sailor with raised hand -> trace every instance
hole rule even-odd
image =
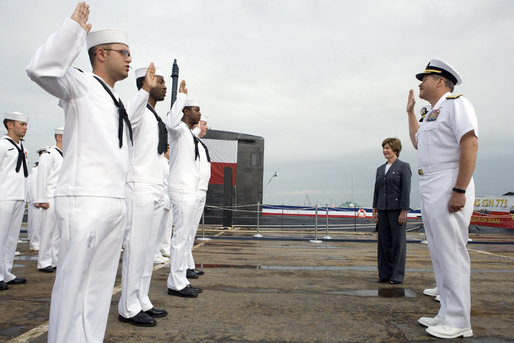
[[[205,136],[208,130],[207,119],[206,115],[202,115],[198,124],[193,130],[194,135],[197,137],[198,142],[201,146],[198,147],[199,155],[198,161],[199,165],[199,178],[198,187],[196,193],[196,202],[194,218],[193,222],[194,226],[188,239],[188,268],[186,274],[188,278],[198,278],[198,276],[204,274],[203,270],[196,268],[192,252],[193,247],[196,234],[203,214],[206,201],[206,197],[210,176],[211,169],[210,162],[210,158],[207,146],[202,142],[201,138]]]
[[[26,279],[16,277],[12,272],[14,258],[22,221],[25,205],[25,196],[26,178],[28,177],[27,154],[23,147],[22,140],[26,133],[27,129],[28,116],[18,112],[5,113],[5,118],[2,123],[7,130],[7,134],[0,139],[0,290],[7,290],[9,285],[26,284]]]
[[[165,125],[155,110],[156,103],[165,99],[166,91],[164,73],[157,67],[155,71],[157,86],[151,89],[144,115],[132,122],[134,135],[134,159],[129,171],[127,182],[128,225],[129,229],[126,239],[122,265],[122,286],[120,300],[118,306],[119,320],[137,326],[153,326],[157,323],[154,318],[164,317],[168,314],[166,310],[154,308],[148,295],[153,267],[154,250],[158,233],[163,210],[163,178],[161,158],[167,147],[167,134]],[[148,68],[140,68],[135,71],[137,88],[141,89]]]
[[[39,161],[35,163],[28,177],[27,184],[27,203],[28,215],[27,228],[29,239],[29,246],[31,251],[39,251],[40,228],[41,226],[42,213],[43,209],[35,202],[35,198],[37,185],[36,186]],[[39,157],[50,147],[46,146],[41,148],[36,151]]]
[[[478,148],[478,131],[477,118],[473,106],[469,100],[459,95],[452,95],[455,86],[462,82],[459,73],[447,63],[438,59],[432,59],[423,72],[417,74],[416,78],[421,81],[419,97],[430,103],[429,111],[418,121],[414,113],[415,98],[413,90],[410,90],[406,109],[408,114],[409,134],[414,147],[418,150],[418,168],[422,215],[440,299],[440,309],[436,317],[421,317],[417,322],[428,327],[426,331],[431,335],[441,338],[471,337],[473,334],[470,322],[471,305],[470,292],[470,258],[466,247],[468,240],[468,228],[473,210],[475,188],[472,175],[475,167]]]
[[[65,114],[65,125],[63,147],[64,158],[54,198],[57,221],[61,235],[56,277],[51,298],[48,342],[101,342],[104,338],[110,304],[126,223],[126,210],[125,187],[133,138],[130,121],[137,121],[138,116],[143,115],[150,91],[156,84],[153,63],[149,68],[142,88],[126,108],[113,89],[116,82],[125,79],[128,75],[131,59],[126,33],[118,29],[109,29],[90,32],[91,26],[88,22],[89,6],[84,2],[80,2],[72,15],[37,51],[26,70],[30,78],[49,93],[59,98]],[[84,72],[71,67],[86,42],[93,72]]]
[[[168,192],[168,179],[170,166],[169,159],[169,145],[162,157],[163,173],[163,194],[164,202],[162,215],[160,219],[159,230],[157,237],[154,258],[154,264],[168,263],[170,254],[170,243],[172,234],[173,216],[171,209],[171,204]]]
[[[179,88],[179,93],[175,102],[167,117],[168,140],[170,148],[170,171],[168,179],[168,190],[172,206],[174,225],[173,235],[171,240],[170,259],[170,272],[167,282],[168,294],[184,297],[196,297],[201,292],[201,288],[193,287],[188,281],[186,275],[188,264],[188,241],[194,226],[194,218],[199,177],[199,144],[191,129],[199,122],[201,115],[198,101],[188,98],[186,84],[183,80]]]
[[[63,159],[62,143],[64,128],[61,127],[54,130],[56,145],[48,149],[40,156],[36,184],[36,192],[34,201],[39,207],[43,209],[43,214],[41,219],[40,236],[40,242],[37,267],[40,272],[52,273],[57,265],[57,260],[59,236],[55,214],[54,197],[55,191]]]

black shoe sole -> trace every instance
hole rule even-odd
[[[54,271],[54,269],[53,268],[49,269],[43,268],[42,269],[38,269],[38,271],[45,273],[53,273]]]
[[[149,323],[138,323],[134,322],[130,319],[128,319],[120,315],[119,314],[118,318],[120,322],[128,323],[135,326],[148,327],[152,327],[157,325],[157,322]]]
[[[182,297],[186,297],[193,298],[198,296],[198,293],[181,293],[180,291],[176,291],[174,290],[168,289],[168,295],[173,295]]]
[[[146,312],[145,313],[153,318],[160,318],[165,317],[169,314],[167,312],[160,314],[153,314]]]

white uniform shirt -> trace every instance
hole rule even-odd
[[[25,200],[25,193],[26,181],[25,179],[23,165],[21,165],[19,172],[15,171],[19,155],[18,150],[12,143],[7,140],[8,136],[4,135],[0,140],[0,200]],[[27,153],[25,150],[25,157],[27,161]],[[17,144],[18,148],[22,148],[20,144]]]
[[[38,167],[34,166],[31,171],[27,179],[27,181],[26,202],[31,204],[34,203],[36,191],[36,186]]]
[[[199,177],[198,190],[207,191],[211,173],[211,168],[210,163],[207,159],[205,148],[200,144],[198,146],[200,158],[199,161]],[[200,128],[197,127],[192,130],[194,135],[200,140],[198,136],[201,132]]]
[[[159,132],[156,118],[152,112],[146,107],[144,113],[137,121],[132,122],[134,137],[134,159],[132,167],[129,172],[128,181],[163,185],[161,163],[162,155],[157,153],[157,148],[159,140]]]
[[[168,189],[183,192],[194,192],[198,189],[199,175],[199,162],[197,158],[195,161],[195,147],[193,134],[188,126],[181,119],[183,115],[182,111],[188,96],[183,93],[179,93],[175,102],[171,110],[168,114],[167,118],[168,140],[170,148],[170,171],[168,179]],[[199,150],[203,147],[199,146]]]
[[[432,110],[427,113],[415,136],[417,141],[418,149],[418,167],[421,168],[439,164],[459,161],[460,153],[460,141],[463,135],[472,130],[478,138],[478,129],[475,111],[471,103],[465,98],[461,96],[455,99],[446,99],[452,93],[447,93],[441,97]]]
[[[54,196],[57,183],[63,160],[63,158],[59,152],[57,147],[52,147],[40,156],[36,182],[36,192],[32,196],[35,203],[48,203],[50,199]]]
[[[163,182],[164,202],[164,208],[170,210],[171,206],[169,195],[167,189],[168,191],[168,180],[170,167],[170,163],[168,159],[162,155],[161,158],[162,158],[163,172]]]
[[[70,67],[83,48],[86,34],[80,25],[68,17],[57,33],[52,34],[44,45],[39,48],[26,70],[30,78],[48,92],[60,99],[65,113],[65,126],[63,138],[63,148],[64,158],[59,179],[54,196],[101,196],[119,198],[125,198],[125,185],[130,159],[131,146],[127,126],[123,123],[123,146],[119,149],[118,132],[118,110],[110,96],[98,81],[90,74]],[[137,117],[143,114],[149,94],[141,88],[133,100],[125,105],[130,121],[137,121]],[[118,97],[114,91],[114,96]]]

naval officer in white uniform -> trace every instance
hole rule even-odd
[[[472,213],[475,194],[473,176],[478,148],[478,130],[476,113],[469,100],[459,95],[452,95],[454,86],[461,84],[461,77],[455,69],[442,60],[432,59],[423,72],[415,76],[421,82],[419,86],[420,92],[419,96],[430,103],[429,111],[418,121],[414,113],[415,99],[413,89],[409,93],[407,108],[410,137],[414,147],[418,149],[418,168],[422,215],[440,298],[441,308],[435,317],[421,317],[418,322],[426,326],[429,334],[441,338],[469,337],[473,335],[470,322],[470,260],[466,245],[468,241],[468,227]]]
[[[154,258],[154,264],[168,263],[170,254],[170,244],[172,232],[173,220],[173,215],[171,209],[171,204],[168,192],[168,179],[170,166],[169,159],[169,145],[162,157],[163,173],[163,196],[164,202],[162,215],[160,219],[159,230],[157,237]]]
[[[41,218],[40,235],[40,242],[37,267],[40,272],[52,273],[57,265],[57,260],[59,236],[55,214],[54,197],[55,191],[63,159],[62,143],[64,128],[61,127],[54,130],[56,145],[47,149],[45,153],[40,156],[36,184],[36,192],[34,202],[44,211]]]
[[[157,80],[157,86],[151,89],[144,115],[132,122],[134,137],[134,159],[129,171],[127,182],[128,230],[122,264],[122,283],[121,296],[118,304],[119,320],[137,326],[155,326],[157,322],[154,318],[164,317],[168,314],[166,310],[154,308],[148,295],[153,267],[154,250],[158,233],[163,210],[163,191],[162,154],[166,151],[167,143],[167,134],[165,125],[155,110],[156,103],[165,99],[166,91],[164,73],[157,67],[154,74]],[[135,71],[137,89],[141,89],[148,68],[140,68]]]
[[[170,171],[168,179],[168,190],[172,206],[174,225],[173,235],[171,240],[170,259],[170,272],[167,282],[168,294],[186,297],[196,297],[201,292],[200,288],[194,287],[187,281],[186,272],[188,265],[188,242],[195,223],[194,222],[198,184],[200,179],[199,168],[200,149],[201,147],[192,131],[193,127],[199,122],[201,115],[199,104],[196,100],[188,99],[185,81],[182,81],[179,88],[179,93],[167,118],[168,140],[170,148]]]
[[[26,178],[28,177],[27,154],[23,147],[22,140],[26,133],[27,129],[28,116],[18,112],[5,113],[5,118],[2,123],[7,130],[7,134],[0,139],[0,290],[7,290],[10,285],[14,285],[26,283],[26,279],[16,277],[12,272],[14,258],[22,221],[25,205],[25,196]]]
[[[27,227],[29,239],[29,246],[31,251],[39,251],[39,246],[40,232],[42,213],[43,209],[39,207],[39,204],[35,202],[37,176],[38,168],[39,161],[35,163],[28,177],[27,184],[27,202],[28,216]],[[41,148],[36,151],[39,157],[51,147],[47,146],[42,148]]]
[[[192,249],[194,245],[194,242],[204,210],[206,198],[211,172],[210,158],[207,146],[200,140],[206,135],[208,130],[207,117],[202,115],[198,124],[193,130],[193,132],[201,146],[199,146],[199,180],[196,195],[196,201],[195,212],[193,222],[194,226],[188,241],[188,269],[186,273],[188,278],[198,278],[198,276],[204,274],[203,270],[196,268],[193,256]]]
[[[64,159],[54,198],[57,221],[61,235],[56,277],[51,298],[48,342],[103,342],[110,304],[126,223],[126,210],[125,187],[132,143],[132,134],[130,122],[143,114],[148,98],[149,91],[155,86],[154,67],[151,63],[142,88],[126,109],[113,89],[116,82],[127,78],[132,61],[126,33],[117,29],[111,29],[89,32],[92,25],[88,24],[89,6],[84,2],[80,2],[71,17],[39,48],[26,70],[30,78],[45,90],[59,99],[65,114],[65,126],[63,146]],[[71,66],[86,42],[93,72],[83,72]]]

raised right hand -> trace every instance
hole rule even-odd
[[[181,93],[188,94],[188,91],[186,87],[186,83],[185,80],[182,80],[179,87],[179,92]]]
[[[91,31],[92,24],[88,24],[87,22],[90,11],[89,9],[89,5],[84,2],[79,2],[73,14],[72,13],[71,19],[75,21],[87,32]]]
[[[408,99],[407,103],[406,110],[408,113],[414,112],[414,107],[416,102],[415,100],[414,91],[411,89],[409,92]]]

